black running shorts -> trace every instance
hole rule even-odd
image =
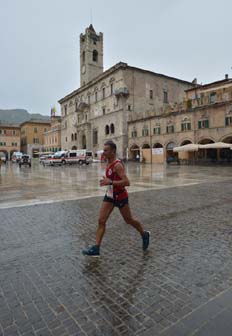
[[[127,203],[128,205],[128,198],[127,198],[120,200],[115,200],[105,195],[103,199],[103,202],[108,202],[113,203],[114,206],[119,208],[119,209],[123,208]]]

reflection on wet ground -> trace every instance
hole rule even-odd
[[[130,203],[134,214],[151,233],[151,242],[148,250],[144,252],[140,235],[123,221],[116,208],[109,218],[99,260],[82,256],[81,250],[94,242],[101,198],[97,197],[87,198],[94,195],[101,196],[104,192],[98,185],[98,180],[104,172],[104,166],[97,164],[87,167],[42,167],[34,163],[32,169],[19,169],[15,164],[2,167],[0,179],[0,228],[1,232],[0,261],[0,335],[111,336],[229,335],[231,328],[232,268],[231,193],[232,175],[230,167],[153,166],[130,163],[125,166],[131,181]],[[42,203],[35,206],[24,206],[33,203]],[[80,200],[60,201],[71,198]]]
[[[5,208],[13,206],[21,206],[25,205],[56,202],[57,201],[78,199],[95,196],[102,196],[105,192],[99,186],[99,180],[104,173],[105,168],[105,164],[95,163],[88,166],[79,166],[77,165],[69,166],[44,167],[34,160],[32,167],[24,167],[19,169],[18,165],[9,163],[2,166],[0,177],[0,208]],[[176,166],[150,165],[130,162],[125,164],[126,170],[131,182],[130,192],[136,192],[148,189],[160,189],[202,183],[209,181],[220,181],[232,179],[232,171],[231,167],[214,166],[210,167],[192,166]]]

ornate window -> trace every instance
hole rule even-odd
[[[145,125],[142,130],[142,136],[148,136],[149,135],[149,131],[147,126]]]
[[[160,126],[155,126],[153,129],[153,133],[154,135],[158,135],[161,133],[161,129]]]
[[[174,133],[174,125],[168,125],[166,128],[166,132],[169,133]]]
[[[131,137],[133,138],[137,137],[137,132],[136,127],[133,127],[133,129],[131,133]]]
[[[182,120],[181,125],[181,131],[186,131],[191,130],[191,122],[189,118],[187,117],[186,117]]]
[[[202,119],[204,120],[199,120],[198,123],[198,129],[210,128],[209,127],[209,120],[207,119]]]

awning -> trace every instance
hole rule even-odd
[[[175,152],[189,152],[198,151],[199,145],[195,144],[187,144],[182,146],[176,147],[172,150]]]
[[[199,148],[202,149],[214,149],[227,148],[231,148],[231,144],[226,143],[222,142],[214,142],[216,143],[211,143],[203,145],[199,145]]]

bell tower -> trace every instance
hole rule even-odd
[[[85,34],[80,34],[80,85],[82,86],[86,84],[93,79],[102,73],[103,73],[103,33],[100,32],[99,34],[96,33],[92,24],[87,28],[85,30]]]

